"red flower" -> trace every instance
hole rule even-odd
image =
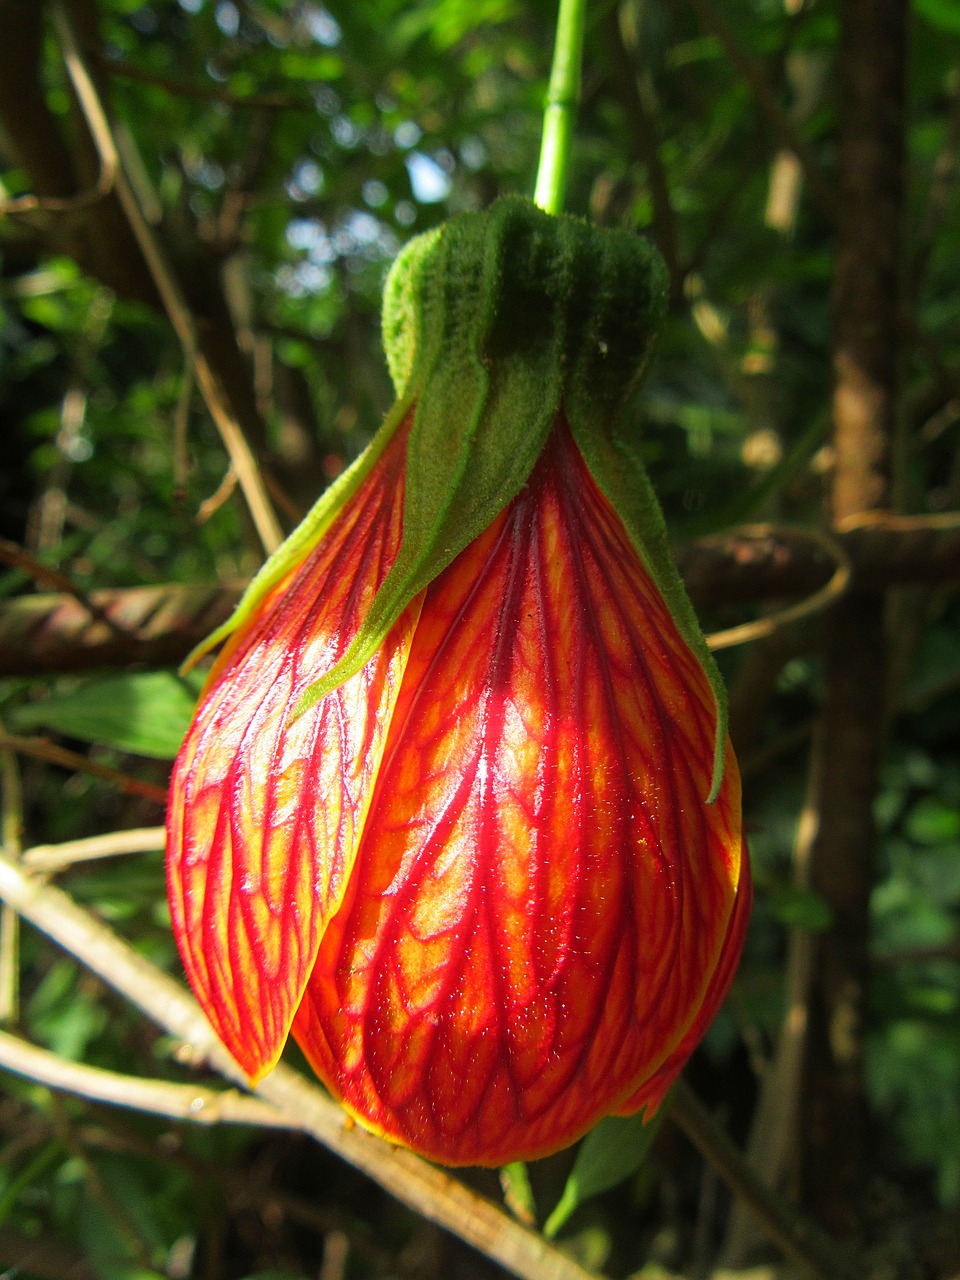
[[[274,1065],[290,1030],[331,1092],[366,1126],[445,1164],[496,1164],[545,1154],[571,1143],[606,1113],[656,1107],[721,1003],[740,954],[750,899],[736,764],[721,727],[723,782],[716,788],[718,705],[715,683],[681,613],[679,625],[632,533],[594,478],[563,407],[556,406],[525,482],[451,559],[393,611],[368,657],[364,630],[403,562],[416,450],[417,412],[401,407],[344,497],[249,608],[217,664],[175,767],[169,813],[169,886],[175,931],[192,985],[225,1043],[254,1081]]]

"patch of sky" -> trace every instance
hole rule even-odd
[[[461,162],[472,171],[478,171],[486,164],[488,157],[487,148],[481,139],[473,135],[469,135],[461,141],[459,151]]]
[[[330,267],[307,260],[295,264],[282,266],[276,273],[275,279],[279,288],[290,297],[297,298],[325,293],[334,277]]]
[[[413,203],[407,200],[399,200],[394,209],[394,217],[398,224],[404,227],[410,227],[416,221],[416,209]]]
[[[409,120],[400,122],[396,127],[393,136],[396,146],[401,149],[406,150],[417,145],[422,135],[422,130],[415,122]]]
[[[314,197],[322,191],[325,180],[323,171],[319,164],[312,160],[303,160],[296,168],[293,175],[286,185],[286,190],[292,199],[300,201]]]
[[[201,11],[205,4],[205,0],[178,0],[180,8],[189,13],[195,14]]]
[[[216,162],[202,155],[194,147],[183,150],[181,160],[184,171],[192,182],[210,191],[217,191],[224,185],[225,175],[223,168]]]
[[[236,36],[239,30],[240,22],[240,15],[237,6],[230,0],[222,0],[218,3],[215,13],[215,20],[218,27],[224,35],[231,38]]]
[[[286,239],[291,248],[305,253],[314,264],[326,266],[333,262],[338,255],[339,249],[328,233],[326,225],[320,219],[296,218],[291,220],[286,229]]]
[[[380,208],[386,203],[389,194],[386,185],[378,179],[369,179],[362,185],[362,196],[365,203],[372,208]]]
[[[335,142],[342,148],[347,150],[356,148],[361,140],[361,132],[357,125],[346,115],[338,115],[331,120],[330,129]]]
[[[319,113],[328,117],[336,116],[341,111],[341,100],[336,91],[328,85],[323,84],[313,87],[312,94],[314,103]]]
[[[340,43],[342,33],[339,25],[330,13],[324,6],[317,4],[307,4],[302,13],[302,20],[307,30],[314,41],[325,47],[334,47]]]
[[[158,29],[158,17],[155,10],[150,5],[145,5],[130,14],[129,21],[136,31],[143,35],[153,35]]]
[[[450,176],[436,160],[422,152],[414,151],[407,156],[405,161],[414,197],[420,203],[435,203],[446,198],[451,188]]]
[[[344,223],[344,228],[355,243],[360,246],[364,246],[374,244],[380,239],[382,226],[380,222],[373,214],[360,210],[353,210],[347,216]]]

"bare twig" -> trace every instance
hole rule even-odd
[[[35,872],[51,873],[62,870],[79,862],[134,853],[161,851],[165,846],[165,827],[159,826],[146,828],[136,828],[54,844],[36,845],[24,851],[21,860],[24,866]]]
[[[161,805],[166,804],[166,789],[134,777],[121,771],[101,765],[78,753],[62,747],[42,737],[28,737],[0,731],[0,748],[9,750],[54,764],[76,772],[85,773],[112,784],[124,793],[140,795]]]
[[[33,220],[39,215],[51,215],[60,218],[81,213],[103,200],[113,190],[115,179],[115,170],[103,164],[95,185],[74,195],[63,197],[28,194],[12,197],[0,194],[0,217],[6,216]]]
[[[2,816],[0,820],[0,832],[4,854],[15,861],[20,858],[23,827],[22,791],[18,759],[9,748],[0,747],[0,799],[2,803]],[[15,1021],[19,1006],[19,916],[5,903],[0,911],[0,1024]]]
[[[851,567],[849,557],[836,539],[816,529],[806,529],[802,532],[830,555],[836,566],[834,573],[824,586],[803,600],[753,621],[710,634],[706,637],[708,646],[715,651],[768,637],[790,624],[829,608],[846,592],[851,578]],[[744,526],[734,531],[738,537],[747,538],[752,536],[763,538],[777,535],[777,526],[768,523],[752,526]]]
[[[293,110],[316,112],[316,103],[312,97],[306,94],[297,95],[281,91],[265,91],[247,94],[237,94],[219,85],[182,80],[145,69],[130,61],[115,57],[98,50],[90,50],[89,55],[99,66],[120,78],[156,86],[174,96],[227,104],[232,107],[259,110]]]
[[[220,431],[264,548],[269,554],[279,545],[282,535],[249,444],[226,407],[216,377],[198,343],[193,316],[155,231],[143,214],[132,186],[124,170],[120,154],[96,87],[83,59],[68,15],[61,3],[51,6],[52,19],[61,45],[68,74],[102,164],[113,168],[117,194],[184,352],[188,369],[195,367],[199,384],[210,412]]]
[[[729,1137],[681,1078],[673,1087],[669,1115],[736,1194],[741,1196],[762,1222],[766,1231],[786,1255],[798,1262],[807,1274],[819,1280],[854,1280],[861,1273],[834,1241],[824,1234],[816,1225],[764,1184]]]
[[[49,590],[61,591],[72,596],[91,617],[102,623],[118,636],[125,635],[125,628],[121,625],[76,585],[69,576],[50,566],[44,564],[19,544],[0,537],[0,561],[27,573],[33,581]]]
[[[802,167],[811,192],[824,213],[832,218],[834,211],[834,196],[829,183],[811,150],[799,136],[789,116],[779,104],[775,90],[762,66],[753,59],[721,16],[710,0],[689,0],[704,28],[714,34],[720,42],[734,66],[751,88],[758,104],[779,144],[796,155]]]
[[[198,524],[202,524],[209,520],[220,508],[233,492],[237,484],[237,474],[232,464],[227,470],[214,492],[199,505],[196,518]]]
[[[242,586],[189,586],[169,584],[94,592],[90,600],[121,626],[122,634],[95,619],[69,595],[31,595],[0,602],[0,671],[5,675],[31,675],[77,671],[136,663],[152,666],[176,665],[204,638],[229,617],[242,591]]]
[[[554,1247],[441,1169],[358,1128],[320,1088],[281,1064],[258,1085],[255,1095],[273,1105],[296,1129],[309,1134],[372,1178],[423,1217],[446,1228],[524,1280],[588,1280],[589,1273]],[[37,881],[9,860],[0,859],[0,897],[186,1046],[186,1059],[209,1062],[227,1079],[245,1088],[248,1083],[243,1071],[221,1045],[195,1000],[179,983],[155,967],[60,890]]]
[[[19,1037],[0,1031],[0,1069],[22,1076],[55,1090],[65,1092],[93,1101],[205,1125],[225,1123],[299,1129],[290,1116],[284,1116],[273,1106],[234,1090],[223,1091],[125,1075],[66,1060]]]

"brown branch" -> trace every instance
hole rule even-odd
[[[100,49],[90,48],[84,51],[100,68],[117,77],[158,87],[174,96],[226,104],[232,107],[260,110],[291,110],[315,113],[317,109],[315,100],[307,94],[298,95],[280,91],[264,91],[239,95],[221,86],[182,80],[145,69],[132,62],[112,56]]]
[[[89,600],[117,625],[108,626],[91,617],[85,606],[66,594],[25,596],[0,603],[0,674],[28,676],[138,664],[158,667],[178,665],[194,647],[229,617],[243,589],[239,586],[202,587],[166,585],[94,592]]]
[[[812,151],[798,134],[789,116],[780,105],[774,88],[769,79],[763,66],[752,58],[709,0],[689,0],[704,29],[715,35],[723,47],[733,65],[751,88],[758,105],[780,146],[794,154],[800,163],[811,193],[822,211],[831,219],[834,215],[834,194],[825,175]]]
[[[874,803],[887,720],[887,644],[883,593],[864,589],[850,592],[831,614],[825,630],[823,703],[814,752],[814,807],[820,823],[810,853],[810,886],[830,906],[834,924],[817,939],[812,979],[800,1125],[802,1201],[825,1226],[839,1234],[855,1233],[863,1219],[865,1186],[871,1158],[863,1072],[870,957],[870,897],[875,878]],[[841,0],[838,63],[838,133],[837,210],[832,353],[835,382],[833,403],[835,471],[831,501],[834,525],[862,535],[874,525],[894,535],[897,524],[884,512],[891,495],[890,448],[898,412],[901,329],[900,302],[903,222],[907,0]]]
[[[270,554],[279,544],[283,537],[265,489],[263,479],[249,442],[234,417],[216,375],[200,345],[196,323],[176,273],[172,269],[158,236],[143,214],[133,188],[127,176],[97,88],[84,61],[67,10],[57,1],[51,8],[54,26],[62,47],[67,70],[103,168],[114,172],[118,197],[172,325],[183,348],[189,369],[195,368],[199,385],[209,410],[219,430],[265,550]]]
[[[417,1213],[463,1239],[523,1280],[597,1280],[577,1263],[444,1170],[359,1128],[320,1087],[281,1063],[255,1089],[256,1096],[268,1102],[298,1130],[308,1134],[373,1179]],[[181,1060],[210,1064],[228,1081],[249,1088],[245,1074],[220,1043],[196,1001],[181,984],[166,975],[58,889],[40,883],[5,858],[0,858],[0,897],[185,1046]]]
[[[67,1060],[11,1034],[0,1031],[0,1070],[24,1077],[53,1089],[93,1101],[201,1125],[237,1124],[290,1129],[299,1126],[272,1106],[236,1090],[217,1090],[162,1080],[130,1076]]]
[[[33,189],[24,206],[36,200],[44,210],[43,236],[51,251],[69,254],[82,268],[120,295],[163,311],[163,301],[121,198],[123,186],[128,188],[102,107],[102,98],[89,75],[89,93],[75,80],[76,106],[83,110],[75,144],[69,149],[60,133],[60,122],[49,109],[43,87],[42,54],[45,5],[0,0],[0,30],[16,32],[16,39],[0,40],[0,127],[12,156],[28,177]],[[161,251],[184,296],[195,327],[196,347],[208,369],[199,376],[252,449],[266,477],[268,444],[248,361],[240,349],[219,273],[219,263],[197,242],[164,240]],[[97,167],[112,178],[112,190],[93,202],[87,197],[97,183]],[[87,20],[82,34],[84,47],[96,42]],[[91,118],[91,101],[100,109],[102,129]],[[148,233],[159,246],[162,232],[150,225]],[[57,199],[68,202],[60,215],[54,217]],[[83,59],[73,59],[73,72],[84,71]],[[137,203],[128,189],[128,205]],[[91,9],[77,14],[88,20]]]
[[[23,547],[4,538],[0,538],[0,562],[21,570],[27,574],[40,586],[70,595],[93,620],[101,623],[117,636],[123,636],[127,633],[122,626],[75,584],[69,576],[50,566],[45,565]]]
[[[671,284],[671,298],[675,304],[681,298],[683,278],[679,261],[677,227],[664,167],[659,154],[656,123],[653,112],[649,111],[631,54],[624,41],[617,9],[612,7],[603,19],[603,27],[610,58],[613,83],[633,139],[634,146],[647,171],[653,208],[653,225],[654,237],[667,266]]]
[[[3,1275],[12,1277],[24,1274],[39,1280],[95,1280],[96,1273],[80,1253],[61,1242],[51,1239],[40,1240],[22,1233],[11,1227],[2,1227],[0,1231],[0,1266],[4,1267]]]
[[[734,1192],[761,1221],[766,1231],[787,1256],[798,1262],[806,1274],[818,1280],[852,1280],[861,1274],[860,1270],[817,1225],[764,1184],[726,1133],[717,1123],[681,1077],[671,1091],[669,1116]]]
[[[122,771],[103,766],[81,754],[62,747],[42,737],[27,737],[0,731],[0,749],[5,749],[59,766],[69,770],[94,776],[115,786],[124,793],[139,795],[161,806],[166,804],[167,793],[166,789],[127,774]]]
[[[0,602],[0,675],[31,676],[136,664],[177,666],[201,641],[229,617],[241,595],[244,583],[217,586],[166,585],[92,592],[87,601],[111,619],[113,627],[97,621],[76,600],[64,594],[26,596]],[[803,529],[780,528],[763,537],[745,537],[734,530],[677,547],[675,557],[693,603],[700,609],[803,597],[822,589],[835,571],[834,559]],[[834,538],[850,558],[852,590],[862,591],[923,582],[944,586],[960,582],[960,513],[933,517],[874,516],[868,521],[854,521]]]

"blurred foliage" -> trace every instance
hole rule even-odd
[[[119,144],[142,205],[183,272],[212,263],[249,376],[288,526],[370,438],[391,398],[378,338],[379,293],[386,266],[407,236],[507,191],[532,191],[554,13],[553,0],[330,0],[90,0],[85,53],[106,88]],[[591,6],[581,113],[568,208],[654,238],[669,261],[674,299],[640,404],[650,469],[678,537],[756,518],[818,522],[829,475],[831,219],[818,190],[777,143],[768,117],[722,42],[682,0],[623,0]],[[63,250],[52,214],[19,213],[0,223],[0,530],[82,589],[246,578],[261,556],[243,501],[223,483],[228,461],[198,394],[184,402],[184,359],[167,321],[145,301],[115,291]],[[193,1129],[81,1104],[9,1077],[0,1106],[0,1227],[62,1247],[62,1273],[106,1280],[292,1280],[317,1275],[346,1240],[346,1275],[486,1275],[494,1271],[298,1137]],[[867,1077],[879,1141],[878,1183],[916,1211],[931,1251],[960,1203],[960,657],[957,599],[947,591],[907,588],[891,599],[891,742],[876,808],[881,834],[873,906],[876,961]],[[952,0],[914,0],[910,58],[907,337],[896,487],[902,510],[929,514],[960,507],[960,191],[960,26]],[[803,799],[804,734],[821,696],[815,625],[792,635],[771,692],[741,744],[759,893],[748,952],[733,995],[694,1064],[704,1091],[744,1137],[755,1084],[782,1021],[785,932],[829,927],[828,907],[796,882],[791,858]],[[608,1121],[618,1132],[530,1169],[533,1197],[546,1218],[565,1193],[563,1238],[580,1258],[620,1276],[655,1267],[703,1269],[720,1239],[724,1207],[665,1125],[646,1160],[629,1122]],[[162,784],[195,688],[164,672],[0,682],[0,715],[11,731],[45,728],[100,763]],[[714,0],[714,8],[822,175],[834,164],[837,15],[834,0]],[[73,963],[25,930],[19,1031],[67,1058],[182,1080],[172,1047]],[[160,822],[158,807],[93,776],[23,759],[25,841],[36,844]],[[83,865],[63,876],[65,888],[113,922],[151,959],[176,973],[159,854]],[[78,119],[54,36],[45,34],[41,89],[69,147],[77,147]],[[0,132],[2,197],[32,190],[25,166]],[[26,573],[0,569],[0,597],[31,589]],[[751,658],[724,655],[736,702]],[[737,620],[721,608],[708,624]]]

